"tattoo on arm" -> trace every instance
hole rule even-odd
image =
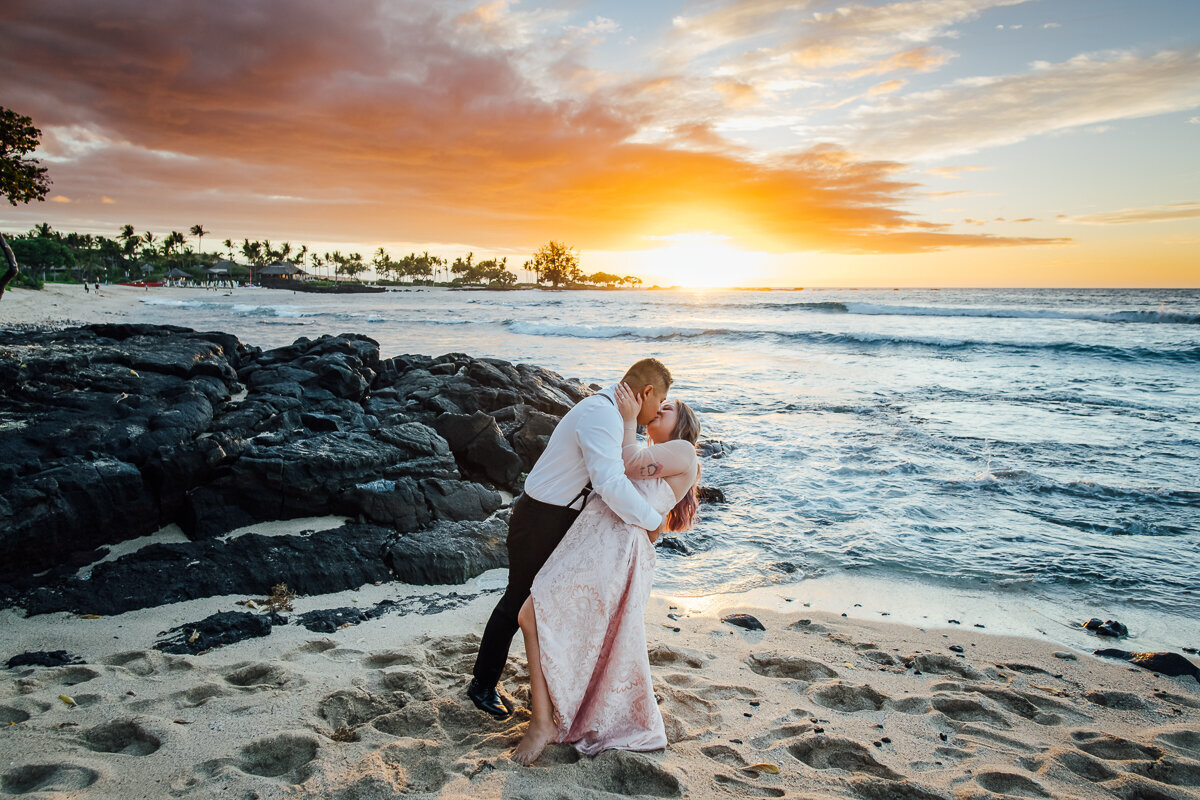
[[[642,467],[640,471],[643,476],[648,477],[652,477],[659,473],[663,469],[663,465],[660,463],[652,463],[643,467]]]

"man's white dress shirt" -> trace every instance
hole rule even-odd
[[[626,475],[621,455],[624,422],[615,405],[615,384],[581,401],[562,418],[553,432],[545,450],[526,478],[524,492],[532,498],[551,505],[568,506],[590,480],[593,489],[623,521],[653,531],[662,524],[663,518],[634,486]]]

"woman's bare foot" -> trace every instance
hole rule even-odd
[[[515,762],[527,766],[535,761],[548,743],[553,739],[557,731],[556,727],[552,721],[540,723],[536,719],[530,722],[526,733],[511,757]]]

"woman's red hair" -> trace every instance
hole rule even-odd
[[[679,532],[690,529],[694,524],[698,511],[698,491],[701,471],[697,465],[697,475],[695,481],[686,493],[666,515],[664,529],[669,532]],[[681,439],[696,445],[700,432],[700,424],[695,414],[689,406],[682,401],[675,401],[677,418],[675,426],[671,433],[670,440]]]

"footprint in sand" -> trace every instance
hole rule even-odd
[[[422,667],[426,665],[425,654],[421,652],[385,651],[370,655],[362,661],[362,665],[369,669],[385,669],[389,667],[396,666]]]
[[[1196,730],[1176,728],[1171,728],[1155,734],[1154,740],[1178,752],[1200,759],[1200,730]]]
[[[1001,728],[1007,729],[1012,727],[1003,715],[989,709],[977,701],[961,697],[934,696],[931,700],[931,704],[935,709],[951,719],[961,722],[983,722]]]
[[[1070,734],[1076,742],[1079,749],[1089,754],[1105,760],[1153,760],[1162,756],[1162,751],[1156,747],[1144,745],[1113,735],[1090,731],[1074,731]]]
[[[586,786],[608,792],[626,796],[645,795],[660,798],[674,798],[683,795],[684,785],[681,779],[647,755],[622,750],[609,750],[592,759],[582,781]]]
[[[982,687],[970,687],[970,690],[983,695],[1007,710],[1024,718],[1046,726],[1056,726],[1062,724],[1062,718],[1056,714],[1043,712],[1038,706],[1033,703],[1030,697],[1015,691]]]
[[[838,673],[820,662],[796,656],[789,656],[777,653],[756,653],[749,656],[746,661],[751,670],[757,674],[769,677],[784,678],[811,682],[838,677]]]
[[[1200,787],[1200,762],[1190,761],[1182,761],[1165,757],[1154,761],[1141,761],[1135,762],[1128,767],[1128,771],[1161,783],[1182,787]]]
[[[648,651],[649,663],[653,666],[684,666],[696,669],[702,668],[711,657],[698,651],[683,647],[660,644],[653,645]]]
[[[909,656],[903,659],[906,666],[927,674],[952,674],[970,680],[982,680],[986,676],[962,660],[941,654],[931,654],[923,653]]]
[[[729,766],[740,768],[747,766],[748,762],[735,750],[730,746],[722,744],[705,746],[700,750],[701,754],[710,759]]]
[[[1146,710],[1152,706],[1138,696],[1127,692],[1115,691],[1092,690],[1084,693],[1084,698],[1095,705],[1118,710]]]
[[[787,722],[775,726],[762,735],[750,740],[750,744],[760,750],[768,748],[777,742],[805,734],[812,730],[813,726],[810,722]]]
[[[718,773],[713,776],[714,782],[720,787],[736,795],[756,797],[785,797],[786,791],[775,787],[768,787],[755,784],[727,775]]]
[[[380,683],[387,690],[404,695],[405,702],[418,701],[427,701],[433,699],[435,695],[433,686],[423,671],[415,669],[399,669],[381,673]]]
[[[935,792],[907,780],[898,781],[894,780],[887,780],[865,777],[858,777],[850,780],[850,787],[855,795],[866,800],[949,800],[946,796]]]
[[[437,746],[425,741],[418,741],[414,743],[397,743],[386,746],[379,753],[382,762],[401,776],[405,784],[406,793],[429,793],[439,791],[451,777],[444,765],[450,761]]]
[[[837,737],[813,736],[786,745],[792,756],[811,767],[822,770],[831,769],[844,770],[851,773],[860,773],[893,780],[899,780],[903,777],[876,760],[865,747],[851,740]]]
[[[310,770],[304,768],[316,758],[319,748],[319,741],[309,734],[297,733],[280,733],[258,739],[244,747],[234,765],[243,772],[267,778],[284,778],[288,783],[299,784],[309,777]]]
[[[428,662],[430,666],[456,674],[465,675],[471,672],[478,649],[479,637],[473,634],[464,636],[454,636],[426,638],[422,646],[428,654]]]
[[[896,658],[892,655],[886,652],[875,649],[866,649],[859,652],[859,655],[874,663],[884,666],[893,666],[898,663]]]
[[[121,668],[139,677],[145,677],[153,675],[160,671],[163,666],[162,654],[157,651],[128,651],[110,656],[100,662],[106,665]]]
[[[213,683],[205,683],[174,694],[172,698],[179,709],[186,709],[198,707],[203,705],[213,698],[227,696],[235,693],[224,685]]]
[[[1041,674],[1045,675],[1050,674],[1045,670],[1036,666],[1020,663],[1005,663],[995,665],[1000,669],[1027,674]]]
[[[275,663],[259,662],[237,665],[225,677],[225,681],[230,685],[247,690],[276,689],[303,685],[303,679]]]
[[[354,727],[401,708],[404,703],[397,698],[389,698],[369,693],[361,689],[343,689],[328,695],[318,703],[318,716],[325,721],[330,729],[335,730],[344,727]]]
[[[290,661],[312,655],[323,654],[338,647],[338,643],[330,639],[321,639],[317,640],[312,640],[284,654],[281,659]]]
[[[0,705],[0,725],[5,726],[22,723],[30,719],[31,715],[26,711],[8,706]]]
[[[108,753],[117,753],[136,756],[146,756],[160,750],[162,739],[135,720],[115,720],[89,729],[80,736],[86,746],[95,752]]]
[[[694,686],[700,682],[700,678],[693,674],[681,673],[670,673],[661,676],[661,680],[673,686],[685,688]]]
[[[659,692],[663,699],[661,707],[669,741],[676,742],[699,738],[707,734],[720,725],[721,716],[718,704],[687,690],[665,685],[660,687]]]
[[[29,764],[16,767],[0,775],[0,791],[6,794],[15,795],[49,792],[67,792],[83,790],[91,786],[99,779],[100,775],[97,771],[86,767],[64,763],[53,764]]]
[[[1092,783],[1097,783],[1110,780],[1119,774],[1104,763],[1105,762],[1081,751],[1071,748],[1055,748],[1048,753],[1049,758],[1076,775]]]
[[[838,680],[816,686],[809,694],[814,702],[826,708],[850,713],[862,711],[879,711],[889,698],[865,684],[857,685]]]
[[[404,707],[397,711],[379,716],[371,720],[371,726],[389,736],[425,739],[442,739],[442,732],[438,726],[437,715],[431,704],[423,703]]]
[[[909,764],[912,768],[919,771],[937,770],[946,769],[946,762],[957,764],[975,756],[974,751],[945,746],[941,746],[933,750],[932,755],[936,760],[932,761],[922,760],[914,761]]]
[[[64,686],[75,686],[100,677],[101,673],[88,667],[82,666],[69,666],[56,669],[43,676],[44,682],[51,685]]]
[[[1190,800],[1195,797],[1195,793],[1172,792],[1164,785],[1137,775],[1125,774],[1103,785],[1106,790],[1122,800]]]
[[[984,771],[975,774],[974,778],[976,782],[986,790],[1002,795],[1042,798],[1051,796],[1040,783],[1020,774],[1001,771]]]

